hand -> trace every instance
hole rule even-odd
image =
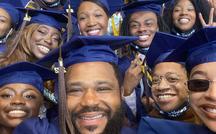
[[[134,88],[138,85],[140,81],[143,76],[141,66],[139,63],[140,61],[139,57],[137,56],[131,63],[130,67],[129,67],[125,73],[124,81],[123,84],[124,92],[124,96],[128,96],[133,92]]]
[[[214,8],[211,8],[209,16],[209,20],[208,23],[206,23],[201,13],[199,13],[199,18],[203,27],[209,27],[216,26],[216,22],[212,21],[214,20]]]

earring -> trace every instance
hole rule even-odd
[[[40,107],[39,111],[39,115],[37,116],[41,119],[46,117],[46,113],[47,109],[44,104]]]

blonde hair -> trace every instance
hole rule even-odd
[[[7,50],[0,58],[0,60],[2,60],[1,64],[0,62],[0,67],[3,67],[8,65],[11,64],[22,61],[27,61],[31,62],[35,60],[36,58],[32,53],[30,47],[30,41],[33,33],[37,30],[40,25],[41,24],[35,23],[34,23],[25,27],[22,33],[21,34],[20,40],[19,40],[17,48],[16,48],[11,56],[7,58],[7,54],[10,52],[13,47],[14,42],[13,38],[10,38],[7,43]],[[60,45],[60,40],[59,43]]]

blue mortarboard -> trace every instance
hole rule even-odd
[[[37,23],[47,25],[55,28],[61,31],[62,29],[62,28],[66,27],[67,19],[63,14],[66,13],[62,10],[60,11],[56,11],[40,10],[29,9],[21,8],[17,8],[20,10],[24,12],[28,11],[28,15],[31,16],[30,24],[33,23]]]
[[[1,87],[7,84],[18,83],[30,84],[31,85],[35,87],[43,94],[44,87],[43,86],[43,81],[48,80],[50,80],[56,78],[56,74],[51,71],[50,70],[38,65],[32,63],[26,62],[19,62],[0,69],[0,75],[1,73],[0,80],[0,87]]]
[[[62,56],[64,60],[64,64],[66,68],[67,67],[73,64],[77,63],[86,62],[97,61],[110,62],[116,64],[118,63],[118,58],[112,49],[116,49],[133,41],[138,40],[138,37],[126,36],[75,36],[67,43],[65,44],[61,47],[62,51]],[[37,62],[37,63],[42,64],[49,62],[56,62],[59,56],[59,48],[51,52],[46,56],[42,59]]]
[[[4,9],[10,16],[12,25],[12,27],[15,27],[19,24],[21,16],[20,17],[20,13],[17,9],[16,10],[14,6],[8,3],[0,3],[0,8]]]
[[[126,16],[133,13],[141,11],[151,11],[159,15],[161,14],[162,4],[166,2],[168,0],[139,0],[131,2],[130,2],[123,6],[122,9],[124,13]]]
[[[189,38],[188,38],[186,42],[184,43],[170,54],[167,58],[166,60],[168,61],[181,62],[186,62],[186,70],[190,72],[193,67],[200,64],[210,62],[216,62],[216,28],[214,27],[210,27],[208,28],[204,28],[195,33]]]
[[[116,12],[116,11],[120,9],[120,7],[124,4],[124,0],[96,0],[103,5],[108,11],[110,14],[111,15]],[[73,9],[75,9],[76,12],[77,10],[77,9],[81,2],[85,0],[72,0],[71,2]]]
[[[186,39],[182,38],[178,36],[175,36],[170,34],[159,32],[157,32],[154,37],[154,38],[146,55],[146,61],[148,66],[152,69],[153,69],[155,65],[161,62],[165,62],[164,61],[169,54],[178,47],[184,43]]]

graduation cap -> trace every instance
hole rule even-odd
[[[116,64],[118,63],[118,59],[116,55],[113,50],[114,49],[120,48],[120,47],[136,40],[138,40],[138,37],[126,36],[116,36],[118,37],[112,36],[76,36],[72,38],[71,39],[71,40],[65,44],[51,52],[42,59],[37,62],[39,64],[46,64],[50,62],[52,63],[56,62],[59,56],[59,49],[63,50],[62,51],[62,57],[64,60],[64,66],[67,67],[71,65],[72,64],[84,62],[99,61],[110,62]]]
[[[72,134],[73,129],[71,120],[70,119],[70,115],[67,109],[65,109],[66,105],[65,103],[66,101],[66,95],[65,86],[64,73],[63,62],[65,67],[68,67],[72,65],[77,63],[88,62],[94,62],[98,61],[103,62],[108,62],[113,63],[117,65],[118,63],[118,58],[117,56],[111,48],[115,49],[125,44],[125,45],[133,41],[138,40],[138,37],[118,36],[75,36],[72,38],[65,44],[51,52],[42,59],[37,62],[39,64],[47,64],[47,62],[55,62],[58,60],[59,65],[58,72],[59,86],[58,90],[59,98],[59,116],[60,132],[62,133],[66,133],[64,129],[69,128],[69,130]]]
[[[166,59],[166,61],[181,62],[186,62],[186,68],[189,73],[192,69],[195,66],[203,63],[214,62],[216,61],[216,28],[214,27],[207,27],[209,28],[204,28],[200,30],[195,33],[189,38],[179,47],[170,54]]]
[[[124,0],[96,0],[105,7],[109,13],[109,15],[111,15],[116,12],[116,11],[120,9],[124,3]],[[77,11],[79,6],[81,2],[86,1],[84,0],[72,0],[71,2],[73,10],[74,8],[75,10],[76,11]],[[91,1],[94,2],[94,0]]]
[[[55,28],[59,30],[60,32],[62,29],[62,28],[66,27],[67,20],[66,16],[62,15],[65,13],[63,10],[57,11],[41,10],[38,10],[25,8],[21,8],[17,7],[17,9],[23,11],[21,12],[26,13],[32,18],[29,20],[29,24],[33,23],[37,23],[47,25]]]
[[[18,83],[28,84],[34,86],[39,91],[43,94],[44,89],[43,85],[43,81],[54,79],[56,78],[56,74],[54,73],[50,70],[44,67],[28,62],[20,62],[16,63],[0,69],[0,74],[1,72],[0,79],[0,87],[1,87],[7,84]]]
[[[148,51],[146,55],[146,61],[149,68],[153,69],[155,65],[161,62],[163,62],[165,61],[167,56],[178,47],[184,43],[186,39],[182,38],[178,36],[176,36],[169,34],[160,32],[156,32],[156,33]]]
[[[8,3],[0,3],[0,8],[4,9],[10,16],[11,20],[12,27],[16,28],[18,25],[21,19],[20,12],[12,5]]]
[[[125,15],[127,16],[133,13],[141,11],[150,11],[155,13],[159,15],[161,14],[162,6],[162,4],[166,2],[167,1],[169,0],[135,0],[137,1],[133,1],[126,4],[122,7],[122,9]]]

